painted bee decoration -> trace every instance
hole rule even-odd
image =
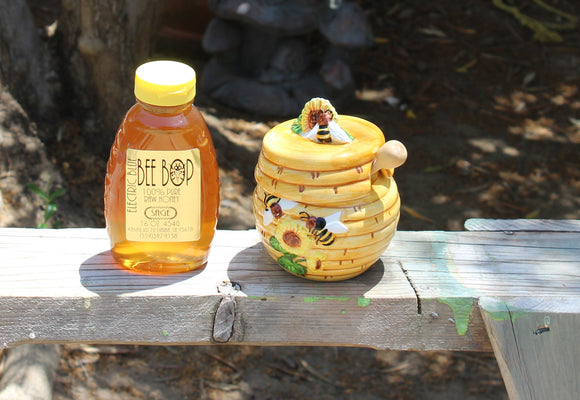
[[[292,127],[293,131],[299,134],[303,137],[312,141],[316,141],[320,143],[348,143],[352,141],[353,137],[340,127],[337,121],[338,115],[332,105],[328,100],[321,98],[314,98],[305,104],[301,114],[294,123]]]
[[[266,193],[265,193],[263,202],[265,207],[263,215],[263,219],[264,225],[269,225],[274,219],[278,219],[282,217],[284,213],[282,211],[290,209],[297,205],[297,203],[293,201],[279,198],[279,197]]]
[[[306,221],[306,225],[310,232],[314,237],[317,245],[319,243],[325,246],[328,246],[334,243],[335,239],[335,233],[344,233],[348,232],[348,229],[340,220],[341,211],[336,213],[326,217],[327,218],[312,216],[304,211],[300,211],[301,220]]]

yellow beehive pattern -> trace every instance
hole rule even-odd
[[[275,127],[265,136],[261,153],[255,171],[257,185],[254,192],[253,209],[257,228],[262,237],[266,250],[288,272],[311,280],[334,281],[347,279],[357,276],[373,265],[388,246],[395,233],[400,213],[400,200],[392,169],[382,169],[371,173],[372,166],[380,147],[384,144],[384,136],[378,127],[364,119],[341,115],[340,124],[353,138],[352,142],[344,144],[322,144],[301,137],[289,129],[293,121],[288,121]]]

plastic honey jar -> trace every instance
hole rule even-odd
[[[132,270],[154,273],[174,273],[204,268],[217,222],[219,202],[219,177],[214,146],[203,116],[192,103],[196,92],[196,72],[188,65],[173,61],[153,61],[142,65],[136,70],[134,90],[137,102],[126,114],[120,126],[110,152],[105,183],[105,218],[114,258],[123,266]]]
[[[267,251],[280,266],[292,274],[312,280],[335,281],[352,278],[364,272],[375,263],[388,246],[395,233],[400,214],[400,199],[393,175],[394,169],[406,162],[407,152],[403,144],[395,140],[385,142],[383,132],[371,122],[356,117],[339,115],[327,99],[315,98],[306,103],[298,119],[284,122],[274,127],[265,135],[255,172],[256,185],[253,201],[253,210],[257,228]]]

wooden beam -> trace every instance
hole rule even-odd
[[[530,290],[529,294],[516,297],[481,297],[479,301],[482,317],[511,400],[556,399],[580,399],[580,373],[577,368],[580,361],[580,350],[577,339],[580,328],[580,302],[577,294],[569,296],[565,294],[568,281],[565,270],[552,267],[566,261],[553,254],[553,249],[545,248],[546,257],[534,260],[533,266],[543,267],[547,273],[544,278],[562,286],[561,296],[550,292],[548,297],[541,291]],[[511,236],[516,232],[580,232],[580,221],[570,220],[495,220],[474,219],[466,221],[466,229],[484,231],[499,231]],[[573,242],[578,242],[579,238],[578,234],[565,236],[557,247],[574,246]],[[578,261],[571,261],[570,270],[574,274],[578,272]],[[511,284],[520,285],[522,276],[518,276]],[[542,289],[546,287],[544,282]]]
[[[508,232],[512,231],[537,231],[546,232],[550,231],[555,232],[580,232],[580,220],[557,220],[535,219],[491,219],[476,218],[465,221],[465,228],[470,231],[504,231]]]
[[[0,346],[7,347],[22,343],[65,343],[70,342],[154,344],[199,344],[216,343],[271,345],[323,345],[366,346],[381,349],[471,350],[492,351],[481,312],[479,298],[515,299],[518,304],[534,303],[540,297],[558,312],[576,313],[580,291],[579,239],[564,232],[506,234],[502,232],[398,232],[380,261],[362,276],[344,282],[326,283],[308,281],[286,273],[266,254],[255,231],[217,231],[208,265],[203,271],[167,276],[141,275],[119,268],[111,257],[106,232],[101,229],[44,230],[5,228],[0,230]],[[561,300],[569,301],[566,308]]]
[[[573,399],[580,399],[580,371],[578,367],[580,360],[578,333],[580,329],[580,313],[524,312],[512,308],[508,303],[502,303],[503,310],[493,306],[493,312],[482,308],[482,316],[491,340],[492,346],[505,383],[510,400]]]

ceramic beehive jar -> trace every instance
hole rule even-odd
[[[253,208],[257,229],[269,254],[288,272],[309,279],[323,281],[336,281],[355,277],[373,265],[388,246],[395,233],[400,213],[400,199],[393,175],[394,169],[405,161],[407,154],[405,147],[398,141],[385,141],[382,131],[375,125],[363,119],[338,114],[328,100],[316,98],[309,101],[298,118],[277,125],[265,135],[255,174],[257,185],[254,192]]]

